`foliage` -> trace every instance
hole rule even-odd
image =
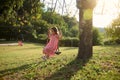
[[[79,39],[75,37],[74,38],[72,37],[73,38],[69,37],[65,37],[67,38],[63,38],[62,41],[61,39],[59,44],[60,46],[73,47],[78,47],[79,43]]]
[[[63,18],[66,24],[67,24],[67,28],[63,30],[65,30],[65,36],[68,37],[78,37],[79,33],[78,29],[79,31],[78,26],[78,21],[74,18],[76,17],[69,17],[68,15],[64,15],[66,16],[63,16]]]
[[[37,0],[21,0],[17,1],[15,0],[11,0],[5,1],[1,0],[0,3],[1,4],[0,9],[0,25],[1,23],[0,30],[0,39],[13,40],[17,40],[17,37],[19,33],[24,34],[25,40],[26,41],[32,41],[30,40],[37,42],[35,41],[42,39],[39,36],[39,35],[46,34],[48,33],[45,31],[49,30],[47,29],[54,26],[56,26],[62,31],[63,35],[63,36],[70,37],[77,37],[78,35],[78,27],[77,29],[78,23],[75,18],[67,16],[60,16],[62,15],[55,13],[57,12],[52,12],[51,10],[45,11],[43,8],[44,6],[45,5],[39,2],[41,1]]]
[[[39,0],[18,0],[20,1],[13,0],[9,0],[5,1],[1,0],[0,3],[1,4],[0,11],[1,11],[0,14],[1,15],[0,18],[0,24],[3,24],[0,27],[0,32],[1,30],[0,34],[4,35],[0,37],[2,38],[0,39],[13,40],[17,40],[18,34],[24,34],[25,40],[32,40],[35,36],[36,38],[36,33],[34,29],[34,27],[32,23],[34,21],[40,20],[42,12],[43,12],[42,10],[43,4],[41,4]],[[4,28],[4,32],[3,30]]]
[[[17,40],[17,36],[16,36],[18,33],[18,28],[12,26],[12,25],[5,23],[1,23],[0,28],[0,39],[13,40]]]
[[[115,20],[114,20],[112,24],[105,29],[107,34],[108,34],[108,36],[114,39],[120,39],[120,32],[119,34],[120,30],[120,16]]]
[[[76,47],[60,47],[61,52],[63,53],[58,56],[56,54],[55,57],[53,57],[46,61],[43,61],[40,57],[44,55],[42,53],[43,45],[30,43],[24,43],[24,46],[0,46],[0,79],[4,79],[15,80],[13,79],[22,80],[20,79],[29,80],[37,79],[40,80],[80,80],[78,79],[85,80],[120,80],[120,76],[119,70],[120,64],[119,59],[120,61],[120,47],[119,45],[107,46],[94,46],[93,48],[93,52],[94,52],[93,56],[88,62],[84,64],[79,60],[77,60],[75,59],[77,55],[78,48]]]
[[[106,28],[105,29],[107,36],[116,41],[116,40],[119,41],[120,41],[120,16],[112,22],[111,25],[110,25]]]
[[[34,27],[35,32],[36,30],[36,35],[38,36],[40,34],[46,33],[46,31],[51,25],[46,22],[47,21],[41,20],[37,20],[39,21],[33,21],[32,24]]]
[[[78,25],[78,23],[75,18],[76,17],[69,17],[68,15],[64,15],[66,16],[63,16],[64,21],[66,22],[69,28],[74,27],[72,26]]]
[[[117,43],[113,40],[109,39],[104,41],[104,45],[115,45]]]
[[[54,12],[48,11],[49,12],[44,12],[42,15],[42,19],[46,21],[51,24],[53,24],[64,25],[65,24],[63,19],[60,14],[58,14]]]
[[[20,1],[12,0],[0,0],[0,6],[1,4],[0,9],[0,22],[5,22],[9,20],[14,18],[15,20],[16,11],[20,9],[21,6],[22,8],[24,0],[18,0]]]
[[[101,36],[97,28],[94,27],[93,30],[93,42],[92,40],[93,44],[94,45],[100,45],[102,41]]]
[[[0,15],[1,20],[0,22],[6,22],[15,26],[23,26],[25,24],[29,24],[31,20],[32,18],[32,20],[34,19],[38,19],[42,16],[40,14],[42,10],[41,9],[40,7],[44,5],[42,4],[41,4],[39,0],[28,0],[30,1],[24,0],[18,0],[20,1],[12,0],[8,0],[4,1],[2,0],[0,1],[1,5],[0,9],[1,13],[0,11],[1,17]]]
[[[68,26],[68,25],[64,20],[64,19],[61,15],[54,12],[48,11],[46,13],[45,11],[42,15],[42,19],[46,21],[48,22],[46,23],[52,24],[51,27],[56,26],[61,30],[64,36],[67,36]]]

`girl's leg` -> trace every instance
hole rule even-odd
[[[46,55],[45,57],[46,54],[44,50],[43,51],[44,56],[40,57],[44,60],[46,60]]]
[[[43,55],[44,54],[46,55],[42,56],[42,59],[45,60],[49,59],[49,55],[43,51]]]
[[[49,55],[47,53],[46,58],[49,59]]]
[[[50,51],[50,49],[48,48],[44,48],[43,50],[43,54],[45,54],[44,58],[45,57],[47,59],[51,58],[50,57],[49,53]]]

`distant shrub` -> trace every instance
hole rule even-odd
[[[106,40],[108,41],[104,41],[104,45],[113,45],[117,43],[113,40]]]
[[[110,39],[106,41],[104,41],[104,45],[111,45],[120,44],[120,40],[119,39],[113,40],[114,39]]]
[[[102,39],[100,33],[97,28],[93,28],[93,41],[92,39],[93,45],[101,45],[102,43]]]
[[[39,39],[37,40],[44,40],[48,37],[47,36],[46,34],[39,34],[37,38]]]
[[[79,41],[79,39],[77,38],[65,38],[61,40],[60,39],[60,44],[59,42],[60,46],[73,47],[78,47]]]
[[[116,43],[119,44],[120,44],[120,39],[115,40]]]

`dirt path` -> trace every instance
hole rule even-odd
[[[17,43],[7,43],[3,44],[0,44],[0,46],[15,46],[19,44]]]

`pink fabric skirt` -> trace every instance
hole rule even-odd
[[[50,47],[46,47],[43,49],[43,53],[46,55],[51,56],[49,57],[54,56],[55,52],[54,54],[55,50],[54,50]]]
[[[54,55],[58,45],[58,40],[57,35],[52,35],[51,37],[50,35],[50,40],[43,50],[43,52],[45,55],[52,56]]]

